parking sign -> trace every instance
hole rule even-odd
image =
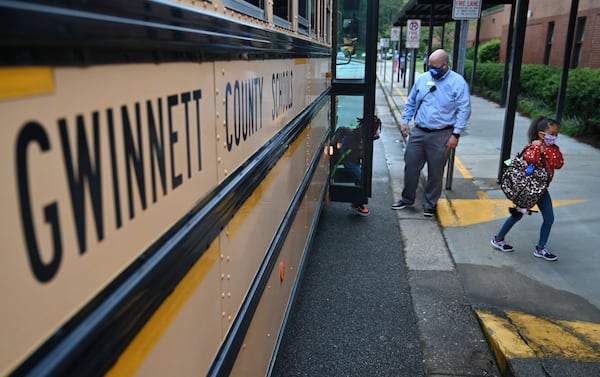
[[[417,19],[409,19],[407,22],[406,48],[409,49],[420,48],[420,35],[421,21]]]
[[[400,28],[398,27],[392,27],[391,30],[391,41],[399,41],[400,39]]]

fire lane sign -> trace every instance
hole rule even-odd
[[[420,36],[421,20],[417,19],[408,19],[407,22],[406,45],[406,48],[409,49],[420,48]]]
[[[479,19],[481,12],[482,0],[453,0],[453,7],[452,18],[455,20],[472,20]]]

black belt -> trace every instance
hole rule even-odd
[[[449,125],[443,128],[439,129],[433,129],[419,126],[419,125],[414,126],[426,132],[436,132],[451,129],[455,128],[454,127],[453,125]]]

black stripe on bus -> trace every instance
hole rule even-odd
[[[121,354],[155,312],[205,252],[237,211],[256,189],[285,152],[327,102],[330,94],[329,89],[268,142],[239,169],[214,190],[172,229],[164,235],[51,337],[14,371],[10,376],[102,376],[109,370]],[[269,275],[282,246],[300,201],[306,190],[306,181],[294,199],[274,242],[267,252],[269,256],[252,286],[252,291],[219,353],[219,358],[212,368],[219,375],[230,369],[240,347]],[[312,174],[319,160],[314,160],[308,175]]]
[[[59,2],[45,1],[14,1],[0,0],[0,66],[44,65],[57,66],[132,63],[153,63],[183,61],[200,62],[222,60],[296,58],[309,57],[331,57],[331,49],[327,46],[280,31],[270,30],[255,24],[231,19],[182,4],[169,4],[154,0],[92,0],[84,1],[68,0]]]

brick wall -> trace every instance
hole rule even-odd
[[[530,0],[529,11],[523,54],[523,64],[543,64],[544,60],[549,23],[554,22],[554,34],[549,60],[549,64],[553,66],[562,66],[565,52],[565,44],[568,27],[570,7],[571,2],[563,0]],[[583,0],[579,2],[578,17],[585,17],[584,37],[579,67],[600,68],[600,0]],[[482,18],[480,34],[480,44],[493,39],[501,39],[500,61],[504,62],[506,49],[510,14],[510,5],[506,5],[503,11],[493,13]],[[474,22],[469,29],[468,46],[472,46],[474,42],[476,26]]]

